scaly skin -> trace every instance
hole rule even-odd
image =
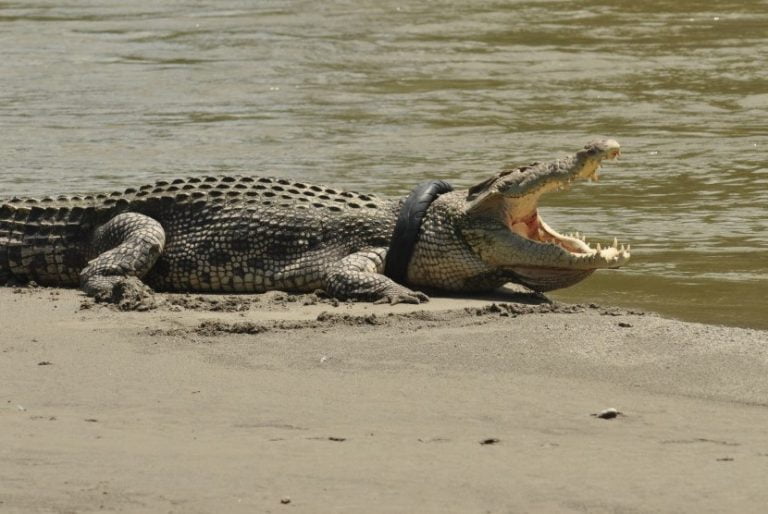
[[[35,281],[46,286],[79,286],[89,295],[106,300],[150,297],[150,289],[187,292],[262,292],[275,289],[302,292],[324,289],[334,297],[366,301],[419,303],[428,299],[424,294],[397,283],[382,274],[390,240],[401,202],[282,179],[246,177],[206,177],[163,181],[118,193],[38,199],[13,198],[0,205],[0,283]],[[540,194],[568,186],[574,179],[594,177],[601,161],[619,155],[616,141],[606,140],[590,144],[569,158],[507,170],[469,190],[444,193],[429,207],[407,272],[411,286],[458,291],[490,290],[511,281],[542,291],[572,285],[600,268],[618,267],[628,261],[629,251],[618,247],[597,251],[575,237],[564,237],[545,225],[535,210]]]

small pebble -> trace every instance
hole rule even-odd
[[[623,414],[615,408],[609,408],[597,413],[590,415],[597,417],[601,419],[612,419]]]
[[[290,504],[291,502],[291,501],[290,497],[286,497],[288,496],[281,498],[280,503],[283,504]]]

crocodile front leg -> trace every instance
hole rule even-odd
[[[429,300],[428,296],[418,291],[413,291],[382,274],[386,252],[386,248],[377,248],[366,251],[357,252],[347,256],[331,266],[327,271],[324,281],[324,288],[329,295],[342,299],[369,301],[376,303],[411,303],[418,304]]]
[[[165,242],[165,232],[159,222],[147,216],[137,213],[124,213],[114,217],[95,231],[92,242],[94,251],[100,253],[80,272],[80,284],[83,291],[98,300],[118,304],[125,309],[151,308],[154,304],[151,289],[142,282],[140,278],[148,273],[162,252]]]

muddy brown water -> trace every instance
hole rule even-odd
[[[593,240],[631,242],[634,260],[622,270],[598,273],[580,285],[553,295],[557,299],[644,308],[682,319],[768,329],[768,37],[768,1],[709,2],[676,0],[635,2],[497,1],[374,2],[369,0],[315,2],[303,1],[40,1],[0,2],[0,196],[118,189],[160,178],[216,173],[255,173],[287,176],[391,195],[405,194],[417,182],[437,177],[465,187],[481,180],[504,164],[548,159],[570,153],[595,136],[611,136],[623,143],[623,160],[605,167],[600,182],[544,198],[541,212],[559,230],[584,232]]]

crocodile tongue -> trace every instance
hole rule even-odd
[[[540,229],[540,220],[537,209],[534,209],[531,214],[521,219],[508,218],[508,225],[511,231],[529,239],[537,239]]]

